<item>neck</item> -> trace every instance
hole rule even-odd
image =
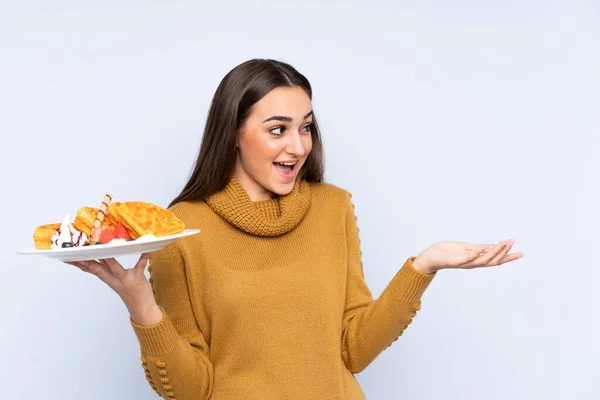
[[[273,193],[267,190],[258,183],[254,181],[251,177],[241,170],[241,167],[237,166],[235,170],[233,175],[242,187],[247,193],[251,201],[255,202],[268,200],[276,196]]]

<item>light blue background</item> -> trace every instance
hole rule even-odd
[[[600,399],[600,296],[599,292],[600,190],[600,8],[596,1],[434,1],[424,2],[344,1],[306,2],[62,1],[3,1],[0,7],[0,130],[2,137],[2,268],[0,352],[1,399],[155,399],[139,362],[139,347],[119,298],[97,279],[70,266],[42,258],[17,256],[15,251],[32,245],[31,234],[38,224],[58,222],[84,205],[97,207],[107,191],[119,201],[144,200],[166,206],[185,183],[196,155],[209,103],[220,80],[234,66],[252,57],[286,60],[306,75],[314,86],[314,107],[323,130],[327,161],[327,180],[353,192],[363,246],[366,281],[377,297],[409,255],[415,255],[438,240],[454,240],[486,243],[514,237],[514,250],[525,253],[523,260],[493,269],[440,272],[423,297],[423,308],[405,334],[358,377],[369,399],[512,399]]]

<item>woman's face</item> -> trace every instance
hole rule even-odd
[[[285,195],[292,191],[298,172],[305,162],[312,148],[311,126],[312,120],[312,107],[310,99],[304,89],[296,87],[279,87],[270,92],[254,105],[250,115],[240,130],[238,140],[238,153],[234,173],[235,177],[248,193],[252,202],[270,199],[272,194]]]

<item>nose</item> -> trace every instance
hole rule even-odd
[[[286,152],[299,158],[305,155],[307,150],[304,142],[300,133],[293,134],[287,135],[288,141],[286,148]]]

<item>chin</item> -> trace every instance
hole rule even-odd
[[[277,195],[282,196],[289,194],[293,190],[295,182],[295,178],[294,180],[289,182],[275,183],[272,184],[270,190],[273,193]]]

